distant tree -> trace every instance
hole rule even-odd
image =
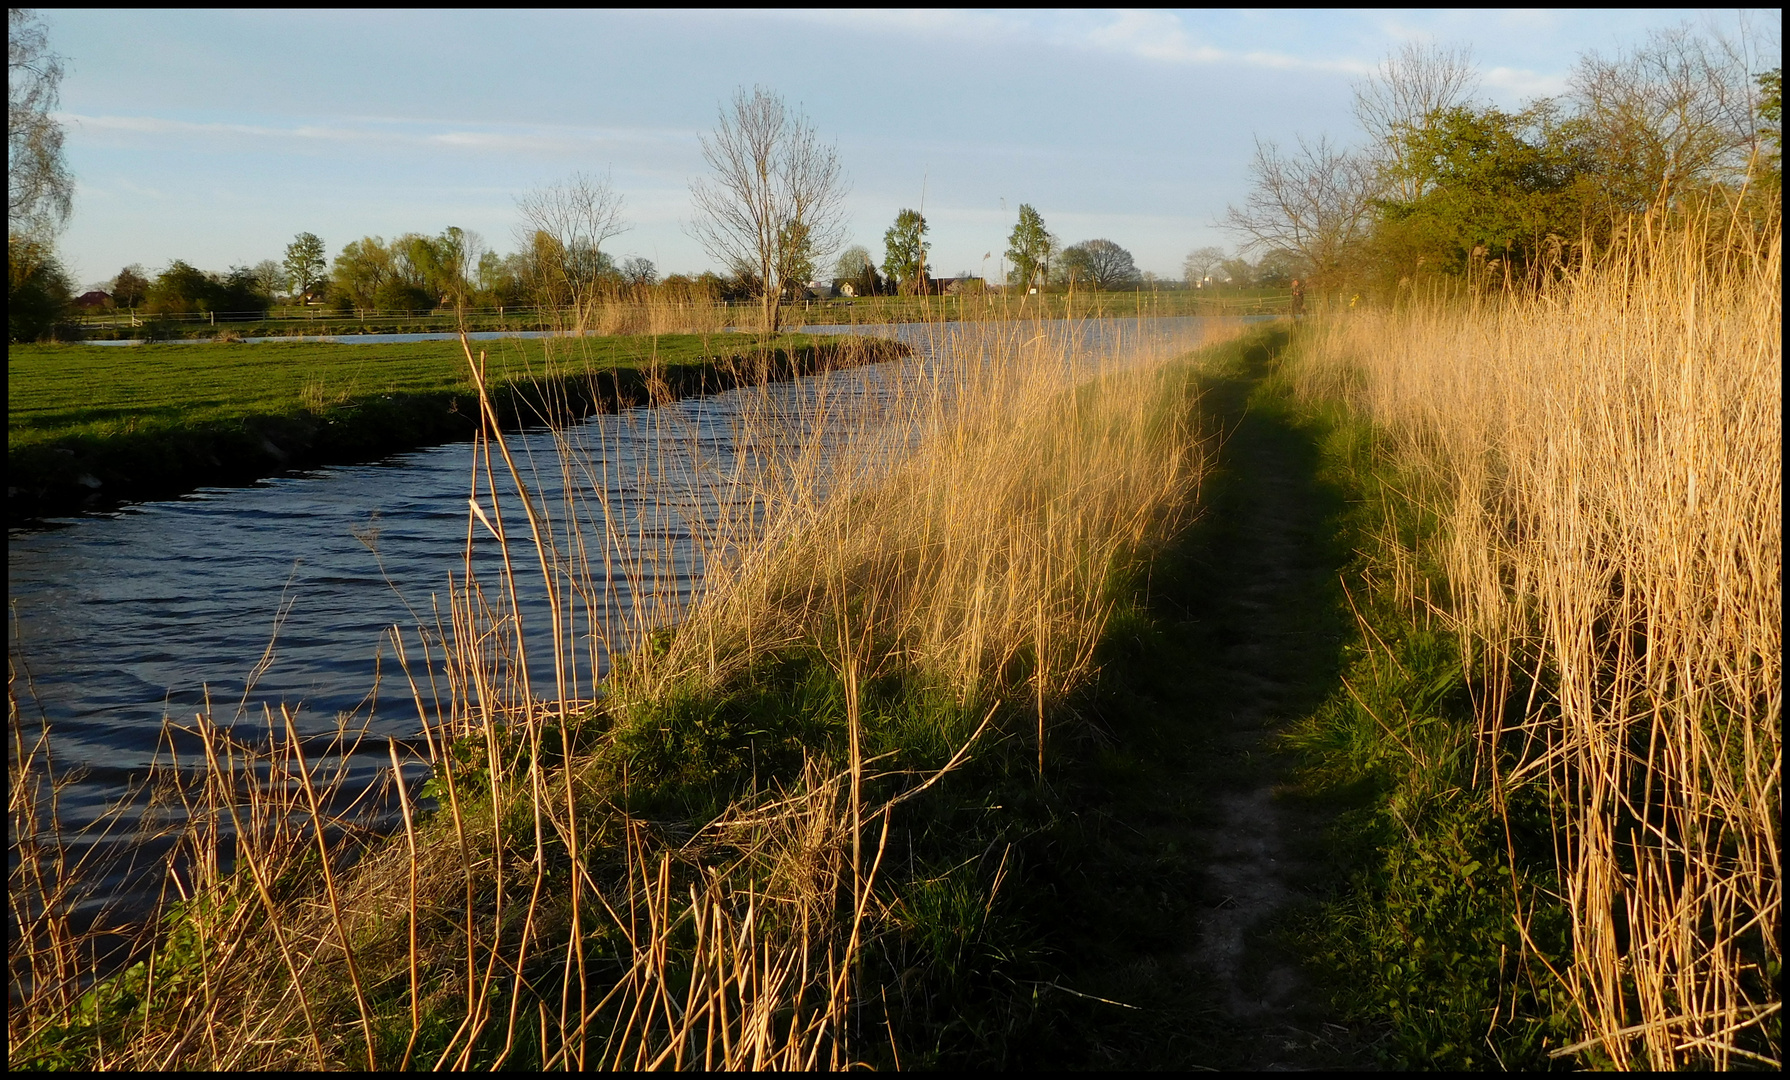
[[[290,288],[303,295],[316,287],[326,268],[325,246],[322,240],[313,233],[301,231],[286,249],[283,266],[288,276]]]
[[[903,209],[898,214],[892,227],[885,232],[885,258],[882,265],[884,275],[903,292],[913,293],[924,290],[926,278],[931,269],[925,259],[931,244],[924,239],[929,227],[922,215],[913,209]]]
[[[1395,53],[1384,58],[1373,74],[1353,85],[1355,118],[1371,140],[1371,165],[1381,173],[1382,185],[1388,197],[1404,200],[1420,198],[1425,191],[1421,174],[1412,169],[1412,136],[1431,131],[1435,118],[1451,109],[1467,105],[1479,84],[1477,69],[1467,49],[1409,41]]]
[[[261,260],[253,269],[256,281],[263,294],[270,298],[275,298],[286,290],[290,279],[281,264],[272,260]]]
[[[1009,283],[1025,288],[1041,286],[1048,280],[1054,240],[1037,211],[1029,203],[1019,206],[1018,221],[1010,237],[1006,257],[1014,266],[1008,277]]]
[[[9,171],[9,239],[33,240],[36,245],[21,249],[20,254],[51,259],[50,243],[71,216],[74,181],[67,168],[63,152],[64,130],[55,117],[63,73],[62,58],[49,49],[47,31],[29,9],[9,9],[9,114],[8,119]],[[58,271],[45,265],[42,281],[54,279]]]
[[[1759,129],[1763,151],[1762,164],[1770,181],[1781,186],[1782,131],[1781,126],[1781,67],[1766,72],[1758,77],[1757,82],[1760,92],[1757,113],[1760,120]]]
[[[784,225],[778,238],[777,280],[781,285],[785,299],[794,299],[803,294],[808,283],[812,281],[816,273],[814,245],[808,225],[792,219]]]
[[[1184,279],[1189,288],[1196,287],[1222,265],[1225,259],[1225,254],[1222,248],[1210,246],[1195,249],[1188,254],[1183,263]]]
[[[331,278],[332,294],[352,307],[376,308],[375,293],[397,275],[393,253],[381,237],[373,236],[351,242],[344,247],[334,261]]]
[[[581,319],[587,305],[594,299],[601,279],[614,274],[614,263],[601,247],[628,229],[621,216],[624,200],[607,177],[600,179],[586,173],[575,173],[567,180],[528,192],[516,202],[523,219],[518,238],[532,256],[532,282],[538,303],[573,307],[575,319]]]
[[[1064,250],[1061,257],[1062,266],[1073,266],[1072,277],[1076,282],[1084,282],[1096,289],[1104,291],[1129,285],[1139,277],[1132,254],[1114,242],[1106,239],[1095,239],[1078,244]]]
[[[482,306],[502,307],[523,304],[527,295],[526,278],[526,258],[521,252],[502,257],[492,251],[486,251],[481,254],[477,264],[476,279],[478,303]]]
[[[1246,287],[1254,283],[1254,269],[1249,261],[1240,253],[1235,257],[1224,260],[1220,265],[1220,270],[1230,284],[1240,287]]]
[[[1653,32],[1643,45],[1609,61],[1589,52],[1580,58],[1571,77],[1571,99],[1577,107],[1580,149],[1589,155],[1596,182],[1587,187],[1601,216],[1609,221],[1659,205],[1670,206],[1683,194],[1713,182],[1738,181],[1763,138],[1754,116],[1755,88],[1744,56],[1728,42],[1700,36],[1683,27]]]
[[[437,306],[439,296],[409,280],[393,277],[380,284],[373,294],[371,306],[379,310],[404,312],[429,311]]]
[[[835,147],[822,143],[806,116],[792,112],[778,95],[759,86],[749,94],[742,87],[721,111],[715,131],[701,140],[702,154],[712,174],[691,181],[696,214],[689,228],[713,259],[733,270],[736,282],[754,282],[762,304],[764,329],[776,330],[785,273],[825,260],[837,247],[841,236],[844,198],[848,189]]]
[[[45,242],[16,236],[8,245],[9,267],[8,316],[10,342],[28,342],[37,340],[51,331],[68,313],[73,284]]]
[[[1230,206],[1220,224],[1244,237],[1247,248],[1295,253],[1304,263],[1306,272],[1319,282],[1333,279],[1340,271],[1351,248],[1365,237],[1373,221],[1373,209],[1380,190],[1377,171],[1370,161],[1335,148],[1325,136],[1309,142],[1301,136],[1296,154],[1283,154],[1275,143],[1258,141],[1250,167],[1251,187],[1243,207]]]
[[[1307,277],[1310,273],[1309,265],[1301,254],[1284,249],[1272,249],[1263,255],[1255,268],[1253,275],[1255,284],[1279,288],[1289,286],[1294,279]]]
[[[623,281],[632,286],[652,286],[658,282],[659,276],[655,266],[651,260],[639,256],[627,258],[618,269]]]
[[[210,308],[219,318],[246,320],[264,317],[270,306],[270,297],[264,292],[256,271],[246,266],[232,266],[220,279],[214,279],[214,287],[209,298]]]
[[[854,244],[844,250],[835,263],[834,272],[835,278],[841,280],[852,280],[858,277],[866,268],[874,265],[870,252],[863,246]]]
[[[152,314],[186,314],[214,310],[212,306],[216,292],[216,283],[204,272],[177,258],[153,280],[147,291],[145,307]]]
[[[117,307],[134,308],[141,306],[146,299],[149,283],[146,272],[140,264],[131,264],[121,270],[111,283],[109,290]]]

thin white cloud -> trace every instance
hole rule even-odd
[[[219,122],[198,122],[150,116],[88,115],[60,112],[57,118],[84,135],[176,139],[262,139],[291,144],[320,143],[427,146],[476,152],[552,156],[588,151],[595,146],[695,143],[696,133],[671,129],[625,129],[563,126],[517,125],[509,128],[424,130],[431,122],[382,119],[284,126]]]

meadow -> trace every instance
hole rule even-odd
[[[138,346],[18,345],[9,347],[9,520],[88,507],[97,499],[169,497],[204,483],[243,483],[285,468],[367,458],[473,435],[475,385],[457,341],[396,343],[151,344]],[[593,408],[720,387],[777,370],[815,370],[841,360],[841,348],[881,356],[893,345],[840,344],[840,339],[719,333],[581,338],[575,348],[554,349],[540,340],[506,339],[489,349],[487,380],[509,422],[536,420],[545,392]]]

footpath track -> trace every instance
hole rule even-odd
[[[1321,842],[1328,811],[1291,793],[1289,760],[1273,747],[1277,731],[1316,707],[1336,682],[1345,630],[1338,575],[1349,555],[1332,532],[1338,498],[1320,482],[1312,438],[1286,417],[1263,384],[1288,336],[1280,329],[1257,339],[1235,363],[1207,378],[1199,407],[1221,446],[1218,471],[1203,493],[1201,519],[1154,565],[1147,621],[1107,664],[1094,725],[1100,743],[1078,756],[1088,763],[1062,780],[1074,823],[1060,831],[1046,884],[1060,905],[1062,986],[1084,997],[1061,1032],[1046,1041],[1058,1067],[1276,1069],[1360,1067],[1370,1060],[1355,1033],[1329,1016],[1324,996],[1285,941],[1285,926],[1333,878]]]

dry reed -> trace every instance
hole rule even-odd
[[[1417,498],[1431,504],[1446,526],[1437,552],[1453,590],[1450,612],[1478,651],[1492,691],[1479,704],[1484,766],[1497,770],[1494,745],[1515,753],[1488,781],[1502,789],[1545,782],[1555,807],[1559,876],[1573,920],[1573,967],[1562,975],[1583,1019],[1583,1039],[1560,1054],[1596,1048],[1617,1064],[1656,1068],[1751,1061],[1775,1065],[1781,921],[1781,224],[1759,237],[1713,210],[1668,224],[1646,223],[1618,248],[1538,290],[1463,303],[1344,313],[1313,328],[1295,378],[1309,397],[1345,399],[1391,434]]]
[[[1115,588],[1189,508],[1205,463],[1188,412],[1188,371],[1164,362],[1196,341],[1131,350],[1085,344],[1078,328],[1021,323],[939,335],[925,360],[739,392],[726,454],[702,423],[668,407],[629,413],[592,428],[557,427],[558,472],[544,475],[504,437],[488,401],[474,454],[464,559],[434,624],[390,635],[416,711],[438,810],[421,821],[410,794],[347,792],[337,753],[309,753],[289,714],[267,716],[264,736],[195,717],[202,762],[171,761],[163,796],[182,828],[174,882],[182,897],[145,960],[86,994],[69,978],[8,1012],[13,1046],[55,1046],[66,1061],[99,1068],[451,1067],[842,1068],[858,1063],[859,955],[889,916],[889,892],[878,888],[892,814],[971,756],[1006,701],[1030,701],[1042,770],[1050,703],[1086,676]],[[634,717],[691,688],[721,690],[760,659],[791,647],[810,650],[837,671],[847,699],[843,756],[812,746],[798,771],[754,788],[708,820],[655,821],[630,810],[627,757],[613,748]],[[984,717],[941,757],[896,775],[865,758],[859,687],[887,671],[913,673]],[[366,828],[367,801],[397,806],[384,841]],[[43,912],[56,911],[55,874],[37,883]],[[41,804],[14,797],[15,822]]]

